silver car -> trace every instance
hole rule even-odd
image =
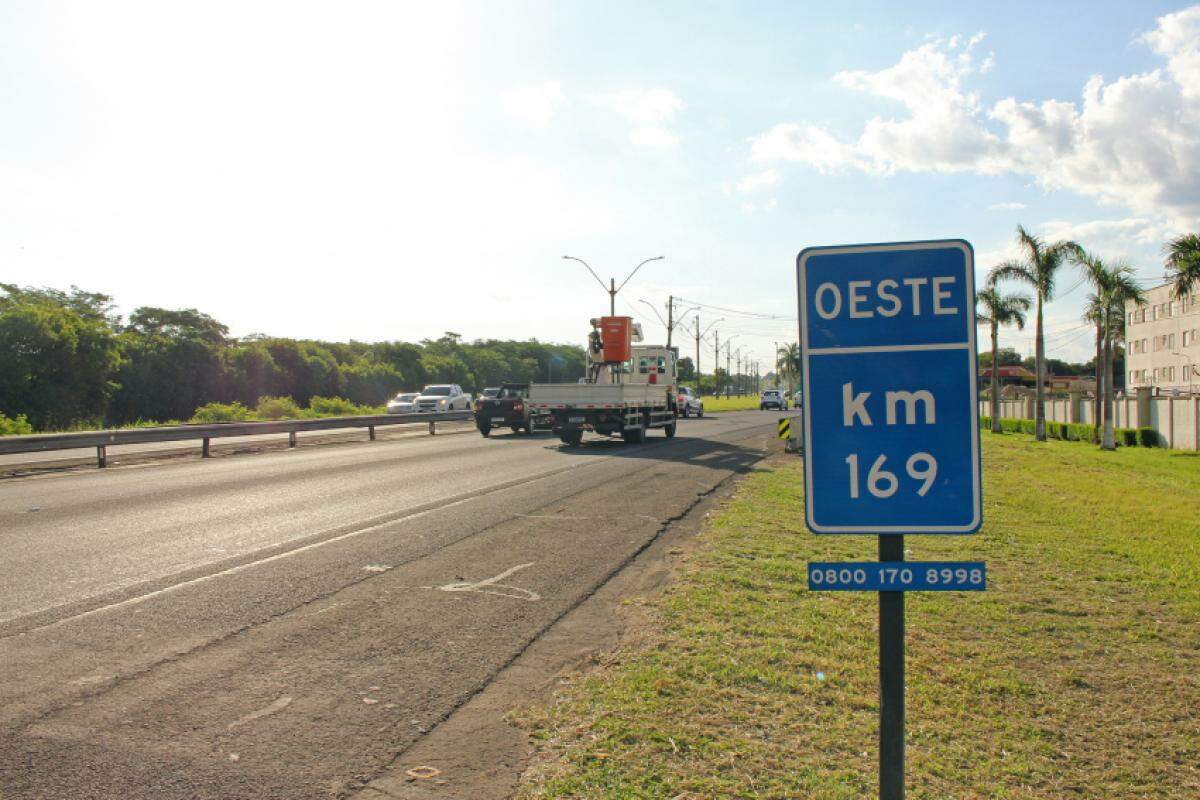
[[[412,392],[401,392],[387,402],[386,411],[389,414],[402,414],[415,413],[416,410],[415,403],[418,393]]]
[[[427,385],[415,400],[415,412],[437,412],[470,411],[472,407],[472,396],[464,392],[459,385],[453,384]]]
[[[686,418],[693,415],[700,419],[704,414],[704,408],[702,400],[696,395],[695,391],[687,387],[679,387],[677,391],[677,406],[678,415]]]

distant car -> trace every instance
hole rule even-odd
[[[768,389],[763,391],[760,400],[760,410],[771,408],[782,410],[787,410],[788,406],[788,402],[785,394],[781,390],[773,389]]]
[[[798,408],[802,407],[803,403],[803,395],[801,390],[797,390],[794,394],[792,398],[792,404],[794,408]]]
[[[703,403],[693,390],[687,387],[679,387],[677,391],[677,409],[678,415],[686,418],[693,415],[698,418],[703,417],[704,411]]]
[[[471,396],[463,392],[459,385],[451,384],[426,386],[415,400],[416,412],[432,412],[471,411]]]
[[[401,392],[387,402],[386,410],[388,414],[405,414],[416,412],[415,402],[419,393],[411,392],[407,393]]]
[[[498,396],[501,390],[501,387],[488,387],[483,389],[479,399],[492,399]]]

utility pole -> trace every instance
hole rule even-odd
[[[719,352],[720,348],[719,335],[719,331],[714,331],[714,395],[719,397],[721,388],[717,373],[719,369]]]
[[[726,339],[726,368],[727,378],[729,377],[731,365],[731,351],[729,339]],[[727,385],[727,398],[730,393],[731,386]]]
[[[744,392],[744,383],[743,376],[742,359],[739,347],[737,358],[737,364],[738,368],[737,375],[737,390],[740,397]]]
[[[696,359],[695,369],[696,375],[696,386],[697,398],[701,393],[701,378],[700,361],[701,351],[700,344],[701,336],[700,319],[698,313],[695,320],[695,337]]]
[[[673,295],[669,295],[668,303],[667,328],[667,340],[666,345],[667,349],[670,349],[672,344],[672,336],[674,324],[673,321]]]

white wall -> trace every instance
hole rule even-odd
[[[1139,420],[1137,399],[1131,396],[1114,400],[1114,426],[1120,428],[1153,427],[1170,448],[1182,450],[1200,450],[1200,397],[1155,397],[1149,399],[1149,420]],[[1034,419],[1034,400],[1015,400],[1001,400],[1001,419]],[[1046,398],[1046,417],[1048,422],[1071,422],[1070,407],[1072,401],[1068,398]],[[1091,398],[1082,398],[1078,421],[1084,424],[1093,424]],[[990,415],[990,403],[983,399],[980,403],[980,415]]]

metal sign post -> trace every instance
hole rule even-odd
[[[809,564],[809,590],[879,592],[880,756],[880,799],[902,800],[904,793],[904,592],[916,590],[983,591],[987,579],[982,562],[909,562],[905,560],[904,534],[968,534],[977,532],[982,522],[976,365],[973,251],[965,240],[934,241],[807,248],[797,259],[802,379],[807,403],[803,423],[805,439],[806,524],[816,534],[878,534],[879,562]]]

